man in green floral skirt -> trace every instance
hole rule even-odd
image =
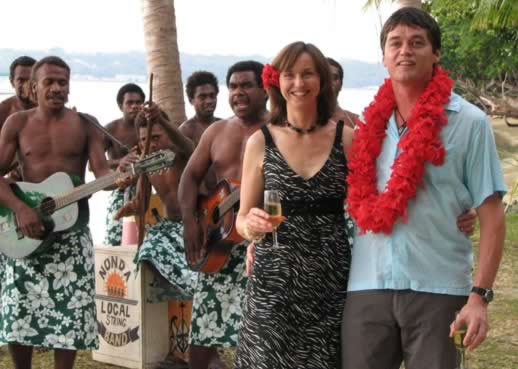
[[[175,152],[174,165],[164,172],[148,175],[149,181],[159,196],[165,208],[166,217],[162,220],[157,212],[158,222],[148,227],[142,244],[135,258],[135,263],[138,269],[141,263],[146,262],[148,266],[154,270],[158,282],[153,289],[152,301],[157,302],[172,299],[188,299],[192,298],[195,275],[186,264],[184,245],[182,236],[183,230],[177,196],[177,190],[182,172],[194,148],[192,141],[184,135],[181,128],[179,129],[171,123],[166,114],[158,108],[157,104],[150,104],[149,107],[145,107],[135,120],[138,142],[142,151],[145,146],[146,140],[150,140],[149,153],[166,149]],[[116,218],[132,215],[136,213],[137,207],[137,200],[133,199],[117,212]],[[129,163],[134,162],[137,158],[136,154],[130,154],[121,160],[119,168],[123,171]],[[153,124],[148,138],[148,126],[153,120]]]
[[[55,369],[73,369],[77,349],[92,349],[98,346],[94,297],[94,267],[93,246],[88,224],[88,202],[82,199],[79,203],[79,218],[72,228],[55,234],[55,242],[48,248],[23,259],[8,259],[2,281],[0,320],[0,343],[8,345],[16,369],[31,369],[32,351],[34,346],[55,349]],[[68,173],[76,184],[83,182],[87,160],[97,178],[110,172],[104,153],[103,135],[92,125],[79,117],[76,112],[65,107],[69,92],[70,68],[61,58],[51,56],[42,59],[33,66],[31,88],[37,97],[38,107],[11,115],[4,124],[0,136],[0,175],[5,175],[16,153],[22,165],[24,181],[38,183],[55,173],[62,172]],[[5,178],[0,178],[0,205],[10,208],[15,213],[18,225],[23,235],[32,238],[42,238],[43,226],[36,212],[15,196]]]
[[[106,125],[106,129],[117,139],[125,145],[126,147],[122,147],[107,136],[105,136],[105,146],[108,157],[108,163],[112,169],[116,169],[124,156],[128,155],[127,148],[136,151],[137,146],[137,135],[135,131],[135,119],[137,115],[141,110],[145,97],[143,90],[137,84],[129,83],[122,86],[118,91],[116,100],[120,110],[124,115],[120,118],[115,120]],[[107,213],[105,223],[106,227],[103,245],[117,246],[121,245],[122,237],[122,221],[113,219],[116,212],[124,205],[125,201],[129,201],[134,192],[134,188],[128,187],[124,189],[116,189],[111,192],[108,201]]]
[[[180,183],[179,195],[185,229],[184,236],[187,257],[193,266],[204,257],[200,237],[200,226],[196,219],[197,197],[207,172],[211,167],[218,180],[241,180],[242,160],[246,143],[249,137],[267,122],[268,114],[266,107],[267,96],[262,84],[261,75],[263,64],[253,61],[244,61],[235,64],[228,69],[226,81],[229,92],[229,102],[235,115],[229,118],[211,124],[204,132],[185,170]],[[212,274],[198,273],[198,282],[193,299],[193,310],[191,322],[190,349],[190,365],[191,369],[225,368],[217,352],[218,347],[236,347],[241,313],[241,304],[246,284],[245,267],[245,257],[246,249],[244,245],[238,245],[234,249],[227,263],[219,272]]]

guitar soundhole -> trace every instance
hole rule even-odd
[[[219,222],[220,218],[220,212],[218,207],[215,207],[212,214],[212,222],[213,224],[217,224]]]
[[[47,216],[53,214],[56,209],[56,205],[54,199],[48,197],[43,199],[41,203],[40,208],[42,215]]]

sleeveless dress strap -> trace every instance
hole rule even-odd
[[[343,120],[339,120],[337,123],[336,130],[336,135],[334,145],[338,145],[341,146],[343,129],[344,125],[344,121]]]
[[[261,126],[261,130],[265,138],[265,144],[268,146],[272,146],[273,144],[273,139],[269,130],[266,125]]]

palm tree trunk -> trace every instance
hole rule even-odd
[[[144,37],[146,52],[146,57],[148,72],[154,74],[153,87],[153,99],[168,115],[172,122],[178,125],[186,119],[185,112],[185,106],[183,94],[183,86],[181,78],[181,73],[175,17],[174,0],[142,0],[142,5],[144,32]]]

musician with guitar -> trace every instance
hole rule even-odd
[[[228,71],[226,81],[229,93],[229,102],[235,115],[227,119],[213,123],[207,128],[187,165],[180,181],[179,197],[184,225],[184,237],[188,263],[195,269],[202,270],[207,263],[212,250],[212,240],[216,243],[228,232],[219,232],[218,228],[202,229],[202,225],[218,223],[225,214],[220,213],[216,215],[212,210],[199,208],[200,202],[197,198],[203,179],[211,166],[218,180],[239,180],[241,176],[243,155],[247,139],[267,121],[268,113],[266,109],[267,96],[261,81],[262,64],[254,61],[246,61],[234,64]],[[241,311],[241,301],[246,283],[244,258],[246,249],[241,245],[228,248],[228,260],[218,272],[211,274],[200,272],[194,297],[191,323],[190,352],[190,365],[191,369],[225,368],[218,355],[217,347],[236,347]],[[235,211],[238,204],[234,201],[233,206],[225,206],[223,212],[229,213]],[[222,190],[212,196],[217,198]]]
[[[116,169],[123,157],[129,154],[129,150],[136,150],[137,140],[137,136],[135,132],[135,118],[140,111],[145,100],[145,95],[142,89],[137,85],[133,83],[129,83],[122,86],[119,90],[116,98],[117,104],[123,115],[122,117],[111,122],[105,127],[109,133],[123,144],[122,146],[106,135],[105,138],[105,147],[108,157],[108,163],[112,169]],[[128,187],[123,189],[117,189],[111,192],[108,201],[107,211],[105,223],[106,227],[103,243],[105,245],[117,246],[121,245],[122,235],[122,222],[114,219],[114,216],[118,209],[124,205],[124,201],[130,197],[134,192],[134,188]]]
[[[161,111],[156,104],[150,103],[136,116],[135,123],[139,148],[143,153],[147,139],[149,142],[149,154],[161,150],[168,149],[175,152],[175,162],[173,166],[162,173],[153,174],[148,176],[150,183],[157,193],[165,207],[166,219],[162,219],[157,211],[155,215],[158,219],[157,223],[148,227],[145,236],[134,261],[138,268],[141,262],[145,262],[154,270],[163,289],[163,293],[156,297],[161,300],[191,298],[193,293],[193,286],[196,282],[195,275],[189,268],[184,257],[185,252],[183,238],[183,228],[177,194],[180,177],[186,164],[194,149],[194,145],[191,140],[184,135],[181,128],[177,128],[168,118],[165,112]],[[137,196],[117,212],[116,219],[138,213]],[[131,154],[120,160],[119,170],[124,171],[129,164],[135,162],[137,158],[136,154]]]
[[[55,369],[72,369],[77,349],[90,349],[98,347],[94,298],[94,281],[93,246],[88,224],[88,205],[85,199],[79,202],[79,218],[69,230],[53,234],[54,239],[45,250],[22,259],[9,258],[2,279],[0,322],[0,343],[8,344],[16,369],[31,369],[32,347],[39,346],[55,349]],[[69,92],[70,67],[59,57],[45,57],[33,66],[31,87],[37,98],[38,107],[11,115],[5,123],[0,135],[0,174],[5,175],[16,153],[20,160],[24,181],[37,183],[58,172],[67,173],[76,184],[84,181],[85,170],[88,160],[96,177],[107,175],[110,171],[104,153],[103,135],[91,125],[80,118],[79,114],[65,107]],[[6,178],[0,178],[0,204],[3,208],[1,232],[9,231],[9,226],[5,219],[6,209],[14,212],[19,240],[44,238],[48,233],[38,213],[24,202],[22,198],[30,204],[33,199],[29,192],[17,196]],[[63,218],[73,217],[74,214],[64,213]]]

